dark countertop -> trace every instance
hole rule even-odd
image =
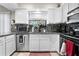
[[[8,36],[11,35],[15,35],[12,33],[10,34],[0,35],[0,37]]]
[[[74,39],[78,39],[79,41],[79,37],[75,36],[73,36],[66,34],[61,33],[60,35],[62,35],[66,37]]]
[[[25,35],[23,34],[30,34],[27,32],[12,32],[17,35],[21,34]]]
[[[61,33],[55,32],[29,32],[29,34],[59,34]]]
[[[18,32],[20,33],[16,32],[14,32],[10,34],[0,35],[0,37],[2,37],[11,35],[15,35],[24,34],[22,35],[27,34],[25,35],[34,34],[60,34],[57,32]]]

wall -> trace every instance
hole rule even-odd
[[[13,18],[15,21],[15,11],[11,11],[10,13],[11,17],[11,21]]]
[[[0,12],[8,12],[10,11],[6,8],[0,5]]]

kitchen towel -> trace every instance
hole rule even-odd
[[[65,41],[66,45],[66,55],[69,56],[74,56],[75,54],[75,47],[74,42],[70,41],[71,40],[67,40]]]
[[[64,41],[62,44],[62,46],[60,52],[61,55],[66,55],[66,45]]]

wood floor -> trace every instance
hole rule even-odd
[[[43,53],[39,53],[39,52],[38,53],[35,52],[35,53],[32,54],[32,55],[30,55],[31,54],[30,52],[15,52],[12,56],[59,56],[59,54],[55,52],[51,52],[51,53],[49,53],[49,54],[45,52],[45,53],[44,52]],[[49,55],[49,54],[51,54]],[[47,54],[48,54],[48,55]]]

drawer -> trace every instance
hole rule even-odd
[[[40,35],[40,39],[47,39],[48,38],[49,40],[50,36],[51,35]]]
[[[6,39],[10,38],[14,38],[16,36],[14,35],[9,35],[11,36],[6,36]]]
[[[34,39],[40,38],[38,37],[41,35],[29,35],[29,38]]]
[[[14,40],[15,42],[15,38],[9,38],[5,40],[7,41],[5,42],[9,42]]]

